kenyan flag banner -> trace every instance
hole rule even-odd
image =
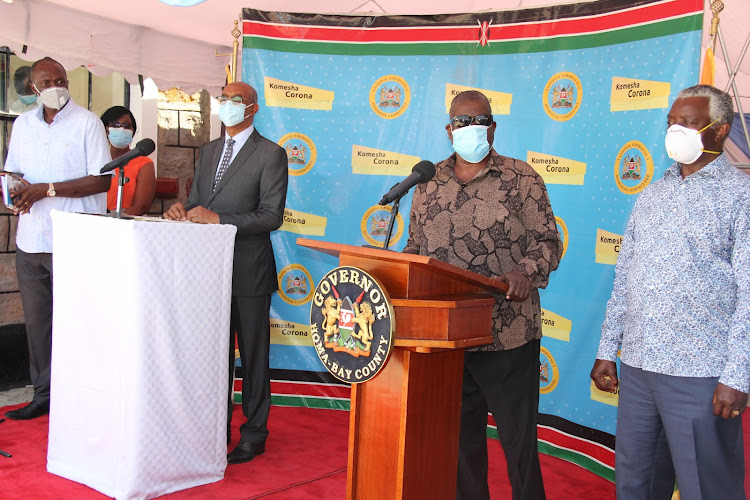
[[[244,49],[265,49],[288,52],[357,55],[483,55],[555,51],[596,47],[651,38],[701,29],[703,8],[702,1],[645,1],[602,0],[594,2],[562,5],[524,10],[424,16],[350,16],[269,12],[247,9],[243,10]]]

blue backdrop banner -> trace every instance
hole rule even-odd
[[[478,89],[488,96],[498,125],[494,147],[499,153],[527,161],[545,180],[564,243],[565,255],[542,295],[543,321],[540,416],[540,450],[578,463],[605,477],[613,478],[617,396],[595,390],[589,379],[624,227],[637,195],[670,165],[663,146],[667,112],[678,91],[697,82],[703,7],[701,0],[643,1],[636,7],[622,0],[607,0],[539,9],[433,16],[368,17],[281,13],[244,9],[242,79],[257,88],[260,108],[255,123],[259,132],[287,150],[290,179],[284,224],[272,237],[276,252],[280,292],[272,298],[272,358],[274,403],[347,408],[347,388],[328,376],[312,346],[309,322],[312,293],[319,279],[339,263],[334,258],[296,246],[297,236],[356,245],[383,245],[390,209],[377,204],[384,193],[407,175],[419,160],[441,161],[453,153],[445,130],[451,98],[463,90]],[[402,201],[390,247],[402,250],[408,235],[409,194]]]

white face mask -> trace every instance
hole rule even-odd
[[[718,120],[715,120],[707,126],[699,130],[690,129],[680,125],[674,124],[667,129],[665,140],[665,146],[669,157],[680,164],[691,164],[698,160],[703,152],[718,154],[721,152],[710,151],[704,150],[701,136],[701,132],[709,127]]]
[[[40,92],[39,101],[45,106],[51,109],[59,110],[67,103],[70,98],[69,90],[64,87],[49,87]]]

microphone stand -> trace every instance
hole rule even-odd
[[[384,244],[383,249],[388,251],[388,248],[392,234],[394,226],[399,210],[400,201],[401,197],[398,197],[393,203],[390,214],[390,219]]]
[[[126,178],[124,174],[124,165],[119,168],[118,182],[117,195],[117,202],[116,207],[115,218],[123,218],[122,213],[122,196],[123,188],[125,183],[129,182],[129,178]]]
[[[124,184],[131,180],[125,176],[124,171],[124,165],[119,168],[117,194],[117,200],[116,207],[115,211],[106,214],[104,216],[119,219],[127,219],[132,218],[132,216],[125,214],[122,209],[122,196]]]
[[[382,249],[387,250],[390,243],[391,238],[394,226],[397,216],[399,212],[399,207],[401,198],[408,192],[408,190],[401,193],[393,202],[390,213],[390,219],[387,230],[386,237]],[[363,245],[363,247],[368,248],[380,248],[379,246],[373,245]],[[385,205],[381,200],[380,204]],[[398,184],[392,186],[395,188]]]

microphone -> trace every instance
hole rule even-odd
[[[403,197],[409,190],[417,184],[429,181],[435,174],[436,170],[434,164],[426,159],[418,163],[413,167],[412,172],[409,176],[389,190],[378,203],[381,205],[385,205]]]
[[[154,151],[156,146],[153,140],[147,138],[139,141],[132,150],[117,158],[111,161],[101,168],[100,173],[101,174],[112,171],[114,169],[123,166],[131,160],[140,156],[148,156]]]

